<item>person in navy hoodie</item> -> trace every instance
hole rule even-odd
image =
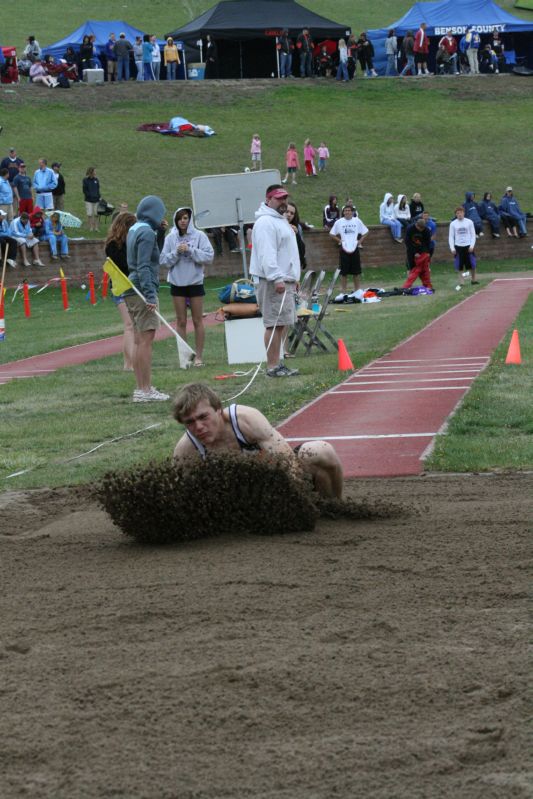
[[[476,236],[479,237],[484,235],[483,230],[483,223],[479,211],[478,205],[476,201],[474,192],[465,192],[465,201],[462,206],[465,210],[465,216],[473,222],[475,230]]]
[[[520,238],[527,236],[526,219],[527,218],[526,214],[522,211],[518,202],[514,196],[512,187],[508,186],[505,193],[501,201],[499,210],[508,216],[514,224],[518,226]]]
[[[490,226],[493,238],[500,238],[500,227],[501,219],[496,205],[492,200],[492,194],[489,192],[485,192],[483,199],[478,205],[479,213],[482,219],[487,220]]]

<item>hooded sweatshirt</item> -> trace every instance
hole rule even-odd
[[[384,201],[381,203],[379,211],[380,215],[380,221],[382,225],[384,220],[395,220],[394,203],[387,204],[389,199],[390,199],[394,196],[390,193],[386,193],[384,196]]]
[[[270,207],[263,203],[255,214],[256,220],[252,232],[252,250],[250,266],[250,275],[274,282],[297,282],[300,278],[300,260],[295,233],[286,218]]]
[[[477,202],[475,202],[473,192],[465,192],[465,201],[463,204],[465,211],[465,216],[473,222],[477,232],[477,230],[482,228],[482,221],[480,216]]]
[[[204,265],[213,262],[214,251],[206,234],[195,228],[192,219],[192,209],[185,207],[177,209],[174,215],[174,226],[166,238],[160,257],[160,264],[169,267],[168,280],[172,285],[178,286],[201,285],[204,280]],[[190,218],[186,233],[181,236],[178,228],[176,219],[178,211],[187,210]],[[181,243],[186,243],[189,249],[187,253],[178,253],[177,248]]]
[[[156,303],[159,286],[159,251],[156,232],[164,218],[166,211],[164,204],[159,197],[150,195],[141,200],[136,210],[137,222],[129,229],[127,237],[127,257],[129,272],[129,278],[149,303]],[[124,293],[130,296],[134,294],[133,289]]]
[[[394,206],[394,214],[397,219],[410,220],[411,216],[410,208],[405,195],[398,195],[396,204]],[[403,198],[406,202],[403,209],[400,208],[400,203]]]

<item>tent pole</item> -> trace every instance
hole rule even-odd
[[[279,40],[277,36],[275,38],[276,54],[277,76],[279,80],[280,78],[280,49],[279,51],[278,46]]]
[[[239,41],[239,46],[240,66],[240,78],[243,79],[243,67],[242,48],[242,40]]]
[[[243,228],[244,224],[242,206],[242,201],[239,197],[235,199],[239,230],[239,241],[241,249],[243,266],[244,278],[248,279],[247,255],[246,252],[246,241]]]

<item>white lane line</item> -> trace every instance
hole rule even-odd
[[[433,363],[437,361],[459,361],[468,360],[485,362],[489,360],[488,356],[481,355],[479,356],[453,356],[439,358],[417,359],[387,359],[383,358],[375,362],[384,364],[395,363],[424,363],[426,362]]]
[[[324,440],[331,441],[371,440],[386,439],[420,438],[434,437],[437,433],[403,433],[399,434],[381,434],[333,436],[298,437],[286,437],[286,440],[291,442]]]
[[[463,376],[458,377],[438,378],[422,378],[424,377],[410,379],[408,378],[402,378],[395,380],[375,380],[367,381],[363,380],[351,381],[342,385],[352,385],[356,386],[363,385],[397,385],[401,383],[441,382],[448,382],[456,380],[473,380],[476,378],[474,377]]]
[[[13,372],[9,371],[3,372],[0,371],[0,378],[15,378],[28,377],[41,376],[42,372]],[[46,370],[46,374],[53,372],[57,370]]]
[[[477,375],[483,370],[479,369],[458,370],[443,370],[418,372],[414,371],[406,372],[371,372],[373,371],[365,372],[362,371],[352,377],[346,382],[350,382],[360,376],[364,378],[385,377],[402,377],[411,376],[416,377],[444,375],[452,375],[456,374],[460,375],[469,376],[466,373],[468,373]]]
[[[422,373],[433,370],[473,371],[483,368],[487,364],[481,363],[448,363],[444,364],[438,364],[432,365],[426,364],[422,365],[396,366],[385,364],[380,364],[371,368],[367,367],[361,367],[360,371],[368,371],[370,372],[387,370],[391,371],[406,372],[411,371],[415,373],[421,372]]]
[[[354,390],[349,390],[345,391],[335,390],[334,389],[330,391],[330,395],[351,394],[397,392],[433,391],[437,391],[466,390],[470,388],[470,386],[463,386],[440,386],[409,388],[372,389]]]
[[[500,282],[519,281],[532,281],[533,277],[517,277],[515,278],[496,278],[491,282]]]

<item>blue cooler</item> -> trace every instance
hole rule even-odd
[[[205,77],[205,63],[194,63],[192,62],[187,65],[187,78],[190,80],[203,80]]]

